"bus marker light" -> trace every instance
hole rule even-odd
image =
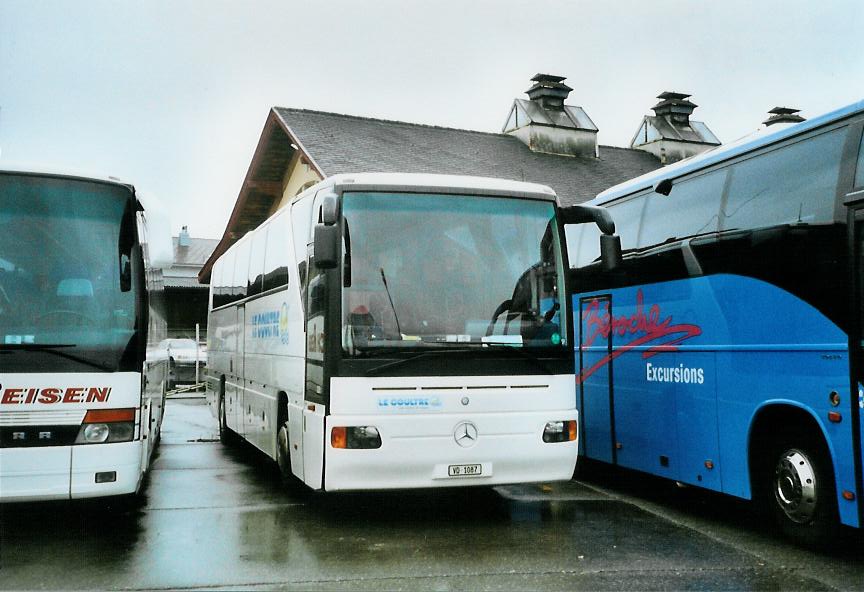
[[[833,411],[828,413],[828,419],[832,422],[836,423],[840,423],[842,420],[842,416],[839,412],[835,412]]]
[[[829,395],[829,400],[832,406],[839,406],[839,405],[841,401],[840,396],[836,391],[832,391]]]
[[[843,498],[848,501],[854,501],[855,499],[855,493],[851,491],[845,490],[842,493]]]
[[[95,483],[105,483],[116,482],[116,471],[112,471],[108,472],[101,472],[95,473]]]
[[[714,465],[713,461],[709,459],[704,462],[705,467],[710,470],[714,469]]]

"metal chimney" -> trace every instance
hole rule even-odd
[[[534,101],[540,104],[544,109],[562,111],[564,110],[564,102],[573,89],[562,82],[566,77],[539,73],[530,79],[536,83],[530,88],[526,92],[530,100]]]
[[[780,107],[778,106],[767,112],[772,115],[762,122],[764,125],[769,126],[780,123],[797,123],[805,121],[805,118],[797,114],[801,110],[785,107]]]
[[[657,116],[669,116],[672,122],[678,125],[689,125],[689,118],[697,106],[697,105],[686,99],[692,96],[688,94],[666,91],[656,97],[662,100],[651,108]]]

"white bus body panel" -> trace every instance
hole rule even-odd
[[[331,378],[331,414],[326,419],[325,490],[344,490],[449,487],[546,481],[569,480],[574,472],[578,451],[578,442],[544,443],[541,436],[548,421],[578,420],[575,404],[575,383],[572,375],[478,376],[387,378]],[[329,441],[333,426],[375,426],[379,431],[383,443],[379,449],[334,449]],[[476,425],[477,437],[473,445],[464,448],[456,442],[455,430],[463,421]],[[481,475],[450,477],[448,472],[449,465],[481,465]]]
[[[141,436],[142,416],[145,424],[150,425],[152,403],[146,402],[147,413],[137,413],[134,439],[130,442],[65,446],[25,447],[0,449],[0,501],[29,501],[114,495],[137,492],[145,468],[146,456]],[[0,426],[80,426],[88,409],[141,408],[141,377],[136,372],[119,373],[76,373],[72,374],[22,373],[0,375]],[[95,472],[117,471],[117,481],[109,483],[95,483]],[[110,389],[103,400],[97,400],[106,389]],[[26,402],[32,392],[32,402]],[[98,388],[102,393],[90,391]]]

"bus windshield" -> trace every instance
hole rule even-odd
[[[122,186],[74,179],[3,173],[0,177],[0,356],[4,370],[19,372],[117,371],[127,347],[132,347],[135,327],[135,300],[131,275],[131,250],[135,237],[132,193]]]
[[[347,355],[367,355],[379,348],[468,347],[505,346],[559,348],[566,346],[566,320],[559,305],[559,295],[564,294],[564,280],[554,203],[534,200],[460,195],[346,192],[343,199],[344,249],[342,312],[342,345]]]

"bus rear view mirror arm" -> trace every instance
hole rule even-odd
[[[609,212],[604,208],[580,204],[560,208],[563,224],[579,224],[593,222],[597,225],[602,233],[606,235],[613,235],[615,232],[615,224]]]

